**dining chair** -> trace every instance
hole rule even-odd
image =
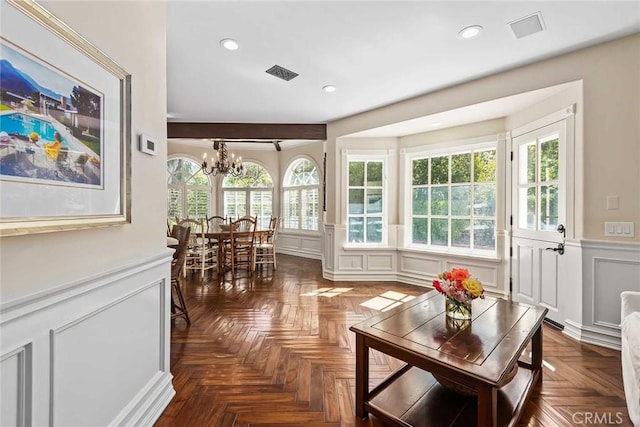
[[[225,243],[224,250],[224,259],[225,267],[230,269],[234,278],[237,267],[246,266],[249,272],[253,272],[253,265],[254,243],[256,224],[256,219],[251,217],[244,217],[230,223],[230,236],[229,241]]]
[[[272,217],[270,221],[269,231],[266,235],[265,241],[258,243],[254,245],[254,263],[253,270],[255,271],[257,265],[264,265],[273,264],[273,270],[276,270],[277,266],[276,259],[276,244],[280,221],[280,217]]]
[[[183,317],[189,325],[191,324],[186,304],[181,289],[181,277],[185,262],[190,236],[190,227],[186,227],[179,225],[174,225],[170,235],[178,240],[178,244],[174,253],[171,265],[171,318]]]
[[[208,218],[207,219],[207,228],[208,232],[215,232],[220,231],[221,227],[219,226],[222,224],[227,224],[227,218],[226,218],[222,216],[215,215]]]
[[[179,222],[179,225],[190,227],[192,231],[185,261],[185,270],[182,275],[186,277],[186,270],[199,270],[201,279],[204,277],[205,270],[217,268],[218,245],[214,244],[210,244],[205,234],[207,231],[207,223],[206,219],[184,219]]]

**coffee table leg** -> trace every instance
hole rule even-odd
[[[369,391],[368,388],[369,366],[369,349],[365,344],[364,336],[356,333],[356,401],[355,403],[356,415],[361,418],[367,417],[368,413],[365,407],[365,402],[368,398]]]
[[[543,351],[542,328],[542,323],[537,330],[532,338],[532,369],[533,373],[538,372],[538,381],[542,383],[542,355]]]
[[[484,427],[497,427],[497,388],[489,385],[480,385],[478,392],[478,416],[477,425]]]

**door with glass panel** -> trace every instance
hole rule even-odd
[[[514,137],[512,143],[513,160],[512,165],[512,261],[511,268],[513,300],[543,306],[549,309],[547,318],[564,325],[560,288],[563,284],[559,282],[562,257],[564,250],[566,195],[566,120]]]

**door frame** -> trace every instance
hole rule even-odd
[[[513,197],[513,187],[517,184],[514,169],[513,139],[518,137],[561,121],[565,121],[565,145],[564,149],[565,159],[565,200],[564,204],[566,233],[565,241],[574,241],[576,237],[581,235],[582,225],[582,213],[578,206],[576,196],[576,185],[580,185],[581,179],[576,179],[576,171],[581,163],[576,156],[576,136],[575,125],[576,103],[567,107],[507,132],[506,131],[505,188],[506,214],[506,224],[508,228],[508,266],[507,270],[509,278],[509,299],[513,301],[514,252],[513,254],[514,204],[519,201]],[[565,313],[567,312],[561,308],[567,303],[566,296],[561,290],[558,295],[560,299],[559,304],[560,310]]]

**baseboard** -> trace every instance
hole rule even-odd
[[[567,319],[565,322],[563,333],[572,338],[578,341],[604,347],[611,349],[621,351],[621,341],[620,334],[599,328],[587,327]]]
[[[169,373],[160,373],[159,378],[155,379],[154,384],[145,392],[127,406],[113,424],[121,426],[149,426],[154,424],[175,395],[175,391],[172,384],[172,380],[173,376]]]
[[[351,272],[347,273],[343,272],[336,274],[323,268],[323,278],[328,280],[335,281],[351,281],[355,282],[368,281],[378,282],[393,281],[397,281],[397,274],[377,274],[368,272],[358,271]]]
[[[323,255],[319,252],[310,252],[299,250],[292,249],[288,248],[277,248],[277,254],[282,254],[301,257],[310,259],[321,260]]]

